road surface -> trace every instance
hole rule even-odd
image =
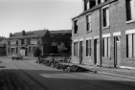
[[[52,68],[39,64],[34,63],[34,61],[32,60],[22,60],[24,61],[18,60],[11,60],[10,58],[2,57],[0,59],[0,90],[135,90],[135,79],[127,78],[126,78],[119,76],[107,75],[99,73],[96,74],[91,72],[83,72],[75,73],[63,72],[59,70]]]

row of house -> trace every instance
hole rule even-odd
[[[42,56],[45,56],[50,54],[51,53],[62,53],[62,51],[64,51],[68,54],[71,54],[71,49],[70,51],[71,43],[71,30],[63,30],[51,31],[44,29],[46,30],[40,30],[27,32],[23,30],[22,32],[14,33],[15,34],[10,33],[10,36],[7,41],[7,55],[9,56],[21,54],[24,56],[33,56],[33,54],[36,48],[38,47],[40,48],[42,52]]]
[[[73,24],[72,37],[72,61],[73,63],[91,65],[99,65],[113,67],[124,67],[122,66],[131,67],[135,67],[135,0],[83,0],[83,12],[77,16],[72,19]]]

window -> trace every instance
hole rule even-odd
[[[104,39],[103,37],[103,56],[106,57],[110,57],[110,38],[109,37],[105,37]]]
[[[86,40],[86,56],[91,56],[92,52],[91,40]]]
[[[16,40],[16,45],[18,45],[18,40]]]
[[[103,27],[105,27],[109,26],[109,7],[105,7],[107,8],[103,8]]]
[[[96,6],[96,0],[90,0],[90,8],[94,8],[92,7]]]
[[[11,40],[10,43],[12,45],[16,45],[16,40]]]
[[[87,31],[92,31],[91,25],[92,21],[91,20],[91,16],[89,15],[90,16],[86,16],[86,21],[87,27]]]
[[[25,39],[24,42],[24,44],[27,44],[27,39]]]
[[[96,3],[100,4],[101,2],[101,0],[97,0],[99,1]]]
[[[78,30],[78,28],[77,21],[74,21],[74,33],[76,34]]]
[[[79,52],[78,47],[78,42],[74,42],[74,56],[78,56],[78,50]]]
[[[96,0],[84,0],[84,10],[87,10],[93,8],[95,5],[96,7]]]
[[[127,21],[131,20],[135,20],[135,10],[134,12],[135,8],[135,0],[126,0],[126,9]]]
[[[127,52],[126,56],[129,58],[135,58],[135,34],[130,34],[126,35],[126,48]]]
[[[84,3],[83,7],[84,5],[84,11],[87,10],[87,6],[86,3],[87,5],[86,0],[84,0],[83,5]]]
[[[86,4],[88,10],[90,8],[90,4],[89,0],[87,0],[87,6]]]
[[[22,46],[24,43],[24,39],[22,39],[21,42]]]
[[[99,4],[109,1],[110,0],[84,0],[83,4],[84,2],[84,11],[92,8]]]

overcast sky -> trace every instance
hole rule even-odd
[[[9,36],[10,31],[11,32],[13,33],[15,32],[19,32],[23,30],[30,31],[35,30],[42,29],[46,28],[50,30],[70,29],[71,29],[72,26],[71,19],[77,15],[82,12],[82,0],[0,0],[0,36]]]

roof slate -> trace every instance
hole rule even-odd
[[[30,31],[25,33],[27,34],[23,35],[22,32],[15,33],[11,36],[13,37],[9,37],[12,39],[13,38],[22,38],[35,37],[43,37],[46,33],[48,30],[39,30],[35,31]]]
[[[68,30],[60,30],[50,31],[51,34],[55,34],[62,33],[60,34],[72,33],[72,30],[70,29]]]

